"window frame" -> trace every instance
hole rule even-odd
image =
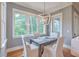
[[[53,25],[52,24],[54,20],[53,18],[57,16],[61,17],[60,18],[60,36],[62,36],[62,26],[63,14],[62,13],[58,13],[53,15],[52,14],[51,22],[51,26],[50,33],[54,32],[53,31]]]
[[[17,36],[15,36],[14,32],[15,34],[14,29],[14,20],[15,22],[14,17],[15,12],[25,15],[29,16],[30,15],[35,15],[35,16],[37,15],[26,11],[13,8],[12,13],[13,11],[12,16],[13,21],[12,19],[13,23],[12,21],[13,25],[12,23],[13,27],[13,32],[12,30],[13,34],[13,38],[17,38],[22,36],[21,35]],[[26,36],[30,36],[30,34],[28,35],[23,35]],[[32,34],[32,36],[33,36],[33,35]]]
[[[28,12],[26,11],[13,8],[12,13],[12,24],[13,22],[12,26],[13,25],[12,29],[13,27],[12,31],[13,35],[12,34],[13,38],[17,38],[21,37],[21,35],[17,36],[15,36],[14,32],[15,34],[14,30],[15,26],[14,28],[14,20],[15,22],[14,17],[15,12],[28,16],[33,16],[42,17],[42,16]],[[33,32],[32,34],[24,35],[26,37],[30,36],[34,36]],[[45,33],[41,33],[40,35],[45,35],[46,34],[46,30],[45,32],[44,30]],[[39,28],[37,25],[37,29]],[[39,32],[38,30],[36,31]],[[38,21],[37,20],[37,22],[38,22]],[[45,27],[46,29],[46,26]]]

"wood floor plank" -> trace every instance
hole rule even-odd
[[[23,49],[18,49],[20,50],[13,51],[8,53],[7,56],[8,57],[21,57],[23,53]],[[70,49],[66,48],[64,48],[63,51],[64,57],[75,57],[70,53]]]

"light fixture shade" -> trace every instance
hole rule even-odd
[[[43,18],[44,24],[46,24],[48,19],[48,17],[44,16]]]
[[[44,16],[43,19],[45,25],[48,25],[49,24],[51,19],[50,16]]]

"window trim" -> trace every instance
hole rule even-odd
[[[42,17],[42,16],[32,13],[26,11],[13,8],[12,11],[12,23],[13,27],[12,25],[12,30],[13,36],[12,34],[13,38],[17,38],[21,37],[21,35],[17,36],[14,35],[14,16],[15,12],[20,13],[26,15],[30,16],[29,15],[33,16],[31,15],[35,16],[39,17],[37,16],[41,17]],[[29,35],[24,35],[25,37],[34,36],[33,34],[27,34]],[[47,33],[42,33],[44,34],[40,33],[40,35],[45,35]],[[46,29],[46,26],[45,27]],[[37,31],[38,33],[38,30]],[[46,32],[46,31],[45,30],[45,32]]]
[[[12,23],[13,27],[12,31],[13,35],[12,34],[13,38],[17,38],[22,36],[15,36],[14,33],[14,14],[15,12],[20,13],[26,15],[33,15],[37,16],[37,15],[26,11],[13,8],[12,11],[12,16],[13,14],[12,18],[13,20],[12,21],[13,25]],[[24,36],[28,36],[32,35],[33,37],[33,34],[28,34],[30,35],[26,35]]]
[[[18,9],[15,9],[13,8],[13,14],[12,14],[12,17],[13,17],[13,22],[12,23],[13,23],[13,29],[12,30],[13,30],[13,38],[19,38],[19,37],[22,37],[19,35],[19,36],[16,36],[14,35],[15,32],[14,32],[14,22],[15,22],[14,17],[15,16],[14,14],[15,14],[15,12],[23,14],[24,13],[25,16],[25,14],[24,11],[22,11]],[[22,13],[23,12],[23,13]]]
[[[50,33],[52,33],[53,28],[51,27],[53,27],[52,23],[53,21],[53,17],[59,16],[60,18],[60,26],[61,24],[60,29],[60,36],[62,36],[62,26],[63,14],[62,13],[58,13],[53,15],[52,14],[51,25]]]

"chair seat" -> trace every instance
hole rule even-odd
[[[38,49],[33,49],[29,51],[29,57],[38,57]]]
[[[27,45],[29,49],[28,50],[28,57],[38,57],[38,46],[34,45],[35,44],[31,44],[27,42],[26,41],[26,45]]]
[[[44,51],[43,56],[46,57],[52,57],[56,56],[55,51],[56,53],[56,44],[55,44],[52,46],[53,45],[47,46],[44,47]]]
[[[78,48],[79,43],[79,39],[77,38],[73,39],[72,38],[71,44],[71,48],[77,50],[79,50],[79,46]]]
[[[31,49],[37,49],[39,47],[33,44],[31,44],[27,42],[26,41],[26,45],[29,45]]]
[[[47,47],[51,47],[56,44],[56,41],[46,46]]]
[[[44,49],[43,56],[47,56],[48,58],[48,56],[53,57],[63,57],[63,45],[64,41],[63,37],[61,37],[57,40],[57,44],[51,45],[49,46],[45,46]]]
[[[54,45],[45,46],[45,48],[50,49],[51,50],[56,48],[56,44],[52,44]]]
[[[79,42],[79,37],[75,37],[77,38],[73,38],[71,42],[71,54],[75,56],[78,56],[79,58],[79,46],[78,48]]]
[[[30,44],[31,49],[38,49],[38,46],[34,45],[35,44]]]

